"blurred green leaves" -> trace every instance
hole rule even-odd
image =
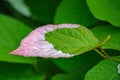
[[[101,59],[101,57],[93,51],[90,51],[84,54],[79,55],[74,57],[65,59],[66,58],[52,59],[42,59],[37,61],[39,62],[35,62],[37,58],[27,58],[19,56],[17,56],[9,54],[12,50],[17,48],[20,43],[21,40],[33,29],[33,26],[45,24],[55,24],[68,23],[73,24],[71,23],[83,25],[89,28],[101,42],[109,35],[111,35],[110,39],[106,44],[102,46],[103,49],[107,49],[106,51],[110,54],[119,56],[120,46],[119,47],[120,41],[120,37],[119,39],[120,31],[120,0],[8,0],[0,0],[0,80],[54,80],[84,80],[84,76],[85,76],[85,80],[119,80],[120,78],[119,74],[117,72],[117,68],[118,62],[116,62],[110,59],[106,59],[98,63]],[[51,40],[56,41],[58,41],[54,39],[57,37],[56,31],[51,38]],[[78,36],[80,35],[75,33],[71,31],[67,34],[73,34]],[[29,24],[31,25],[27,26],[22,23],[28,24],[26,23],[31,23]],[[65,37],[66,41],[69,42],[69,41],[70,40]],[[77,44],[77,42],[73,40],[72,42]],[[34,70],[38,69],[39,73]],[[69,32],[64,30],[63,30],[63,32]],[[64,38],[60,37],[58,38],[62,38],[64,42]],[[62,30],[61,30],[57,32],[62,32]],[[91,44],[93,42],[91,42],[87,44]],[[17,64],[19,63],[25,63],[23,64]],[[35,67],[33,67],[33,64],[35,64]],[[57,46],[61,45],[63,44],[57,44],[59,45]],[[16,62],[14,63],[9,63],[11,62]],[[89,36],[86,37],[89,38]],[[62,69],[63,71],[60,70]]]
[[[34,20],[41,22],[45,24],[48,23],[46,24],[50,23],[53,23],[53,19],[55,14],[56,9],[58,5],[61,0],[8,0],[11,4],[17,11],[21,13],[25,16],[32,18]]]
[[[119,80],[120,78],[120,74],[118,72],[118,68],[117,67],[119,63],[119,62],[114,61],[109,58],[110,59],[106,59],[102,61],[94,67],[89,71],[88,72],[86,75],[85,80]],[[115,57],[118,58],[120,59],[119,57]]]
[[[45,76],[44,75],[40,75],[34,71],[32,66],[27,64],[22,64],[10,63],[0,62],[0,80],[45,80]]]
[[[120,28],[116,28],[116,27],[109,25],[105,25],[107,26],[104,25],[102,26],[97,26],[91,30],[93,31],[93,32],[100,41],[104,41],[107,36],[110,35],[111,36],[107,43],[106,43],[101,47],[104,49],[112,49],[119,50],[120,52],[120,45],[117,44],[120,44],[120,36],[119,38],[120,34]]]
[[[67,58],[53,59],[52,60],[55,64],[67,73],[70,73],[67,75],[71,74],[69,75],[76,74],[76,77],[77,76],[82,79],[84,79],[84,76],[87,71],[95,65],[102,59],[101,56],[100,56],[93,51],[90,51],[86,53],[81,55],[76,56],[71,58]],[[75,78],[73,77],[75,77],[75,75],[71,77]],[[71,80],[75,80],[73,79],[71,79]]]
[[[54,20],[56,21],[53,21],[57,24],[64,23],[69,23],[80,24],[86,26],[90,26],[96,22],[98,20],[96,19],[95,19],[89,10],[85,1],[86,0],[62,0],[62,1],[58,7],[56,13]]]
[[[96,1],[92,0],[87,0],[87,1],[89,8],[95,17],[101,20],[109,22],[113,25],[120,27],[120,21],[119,23],[120,19],[120,0],[94,0]]]
[[[32,16],[31,15],[31,13],[28,7],[24,2],[24,0],[7,0],[9,3],[10,1],[10,3],[13,7],[14,9],[15,7],[15,11],[16,10],[22,14],[28,17]]]
[[[70,74],[60,74],[56,75],[51,79],[54,80],[77,80],[81,79],[82,80],[81,76],[83,76],[78,73],[72,73]]]
[[[5,61],[11,62],[26,63],[34,63],[35,61],[35,59],[33,58],[27,58],[19,56],[17,56],[9,54],[13,49],[17,48],[20,42],[31,30],[31,29],[22,23],[18,21],[17,20],[5,15],[0,14],[0,60]]]

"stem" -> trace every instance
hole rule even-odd
[[[93,50],[95,51],[104,58],[106,58],[106,57],[103,53],[96,49]]]
[[[102,51],[100,51],[96,49],[94,49],[96,52],[104,58],[108,58],[107,57],[115,61],[120,62],[120,59],[115,58],[108,55],[101,47],[110,39],[110,35],[108,35],[104,41],[100,44],[99,49]]]
[[[120,59],[112,57],[109,58],[115,61],[120,62]]]
[[[109,40],[111,36],[109,34],[105,39],[100,45],[101,46],[102,46]]]
[[[120,59],[115,58],[110,56],[101,48],[100,47],[101,51],[102,52],[109,58],[115,61],[120,62]]]
[[[101,51],[101,53],[99,50],[95,49],[93,50],[95,51],[104,58],[109,58],[115,61],[120,62],[120,59],[115,58],[110,56],[101,48],[100,47]]]
[[[99,48],[104,55],[106,55],[106,57],[110,57],[100,46]]]

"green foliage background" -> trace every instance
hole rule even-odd
[[[79,24],[85,26],[90,29],[93,33],[100,41],[104,41],[104,39],[108,36],[106,35],[111,35],[111,37],[109,41],[104,45],[101,47],[111,56],[118,56],[114,58],[120,58],[120,25],[120,0],[0,0],[0,80],[120,80],[120,76],[118,72],[117,71],[117,66],[120,62],[117,62],[110,59],[108,59],[102,60],[105,58],[103,58],[94,51],[92,50],[83,54],[70,58],[60,58],[56,59],[48,58],[47,59],[43,58],[30,57],[28,58],[20,56],[11,55],[9,54],[10,52],[18,47],[21,41],[29,32],[38,27],[47,24],[60,24],[64,23]]]

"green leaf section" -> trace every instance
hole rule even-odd
[[[81,54],[87,51],[91,50],[99,45],[99,41],[97,39],[92,33],[91,31],[86,28],[82,26],[81,26],[77,28],[67,28],[57,29],[51,32],[47,33],[46,34],[45,36],[46,40],[54,45],[55,49],[63,51],[64,53],[77,54]]]
[[[107,43],[102,46],[104,50],[105,49],[112,49],[119,50],[120,52],[120,45],[117,44],[120,44],[120,29],[112,26],[96,26],[96,27],[92,29],[92,31],[100,41],[104,41],[107,36],[110,35],[111,35],[111,36]]]
[[[27,27],[27,26],[16,20],[10,17],[0,14],[0,60],[3,61],[11,62],[26,63],[33,63],[35,62],[35,58],[26,58],[21,56],[17,56],[9,54],[11,51],[17,48],[20,42],[31,30],[31,29]]]
[[[92,0],[87,0],[88,5],[91,11],[95,17],[101,20],[107,21],[111,23],[113,25],[120,27],[120,21],[119,23],[120,19],[120,0],[94,0],[96,1]]]
[[[56,59],[52,59],[53,62],[66,72],[68,73],[77,72],[81,72],[82,74],[86,71],[91,67],[97,63],[97,62],[101,60],[101,56],[98,55],[98,53],[97,55],[95,51],[90,51],[85,54],[80,55],[70,58],[64,58]],[[91,66],[90,64],[91,62]],[[95,59],[97,60],[94,60]]]
[[[84,80],[82,79],[81,79],[81,75],[78,73],[74,73],[70,74],[59,74],[53,77],[52,80]]]
[[[97,65],[94,67],[89,71],[88,72],[86,75],[85,80],[120,80],[120,73],[119,75],[117,67],[119,63],[120,62],[116,62],[108,58],[109,59],[106,59],[102,61]],[[120,55],[119,58],[120,60]]]
[[[86,4],[85,0],[62,0],[62,1],[58,7],[56,12],[55,19],[54,23],[58,24],[65,23],[69,23],[80,24],[85,26],[89,26],[93,24],[97,21],[93,16],[89,10]]]
[[[36,66],[38,69],[40,73],[50,75],[50,76],[55,74],[58,73],[63,72],[55,63],[48,59],[39,59],[37,65]]]
[[[45,80],[45,77],[46,76],[35,73],[35,71],[33,71],[33,67],[31,65],[21,64],[10,63],[0,62],[0,80]]]
[[[43,23],[48,23],[46,24],[50,23],[53,23],[53,19],[55,14],[56,9],[58,5],[61,0],[46,0],[48,1],[44,0],[25,0],[26,5],[28,6],[31,12],[32,16],[32,18],[39,21]]]
[[[44,0],[16,0],[18,1],[14,0],[8,0],[16,11],[17,11],[23,15],[31,18],[34,20],[38,21],[44,23],[42,24],[47,23],[48,24],[49,23],[53,23],[53,19],[55,14],[56,9],[58,5],[61,0],[46,0],[48,1]]]
[[[66,77],[68,76],[69,77],[67,78],[64,79],[68,80],[70,79],[68,79],[69,78],[74,77],[71,79],[70,80],[78,80],[80,79],[73,79],[73,78],[77,77],[81,79],[82,80],[84,79],[84,75],[86,74],[89,69],[90,69],[99,62],[102,58],[102,57],[98,55],[95,51],[91,51],[89,52],[88,52],[84,54],[80,55],[70,58],[63,58],[55,59],[51,59],[55,64],[67,73],[70,73],[66,76],[65,74]],[[62,80],[61,77],[60,79]]]
[[[7,0],[12,6],[15,10],[24,15],[28,17],[32,16],[31,15],[31,13],[28,7],[24,2],[24,0]]]

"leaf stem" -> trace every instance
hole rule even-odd
[[[111,35],[108,35],[105,39],[100,45],[101,46],[102,46],[110,39]]]
[[[103,53],[96,49],[93,50],[95,51],[104,58],[106,58],[106,57]]]
[[[101,54],[102,53],[107,57],[111,57],[100,47],[98,48],[101,50]]]
[[[105,40],[101,43],[99,47],[98,48],[102,51],[100,51],[95,48],[94,51],[95,51],[104,58],[109,58],[115,61],[120,62],[120,59],[115,58],[108,55],[101,47],[110,39],[110,35],[108,35]]]
[[[103,53],[109,58],[115,61],[120,62],[120,59],[119,59],[112,57],[105,52],[102,48],[100,48],[102,53]]]

